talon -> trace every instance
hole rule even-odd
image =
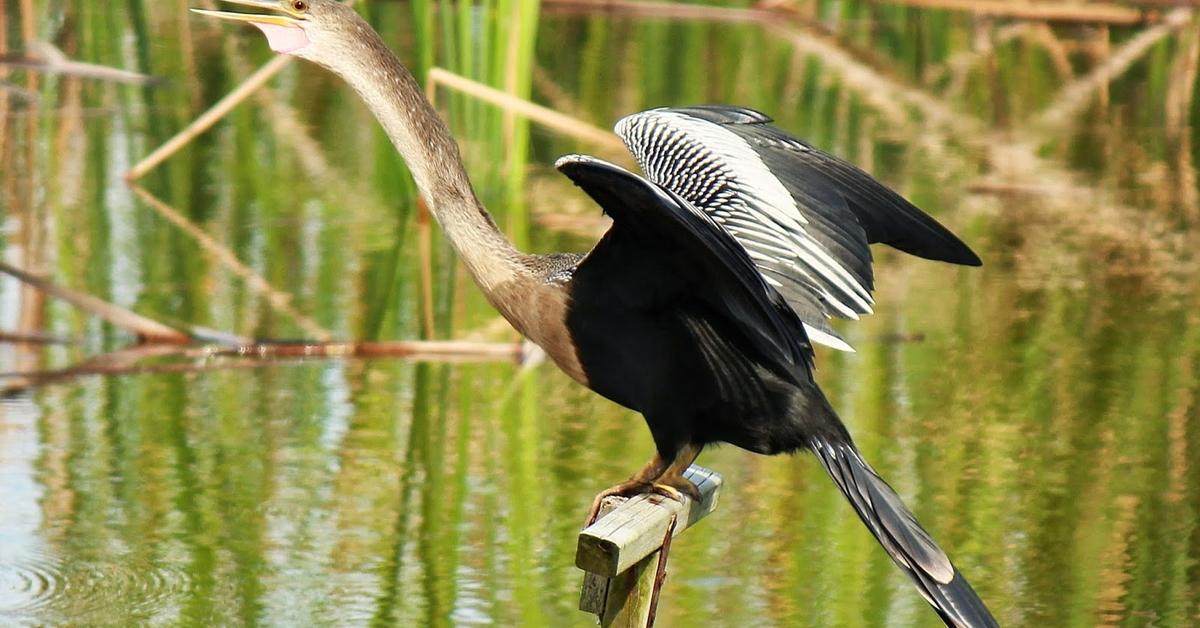
[[[661,477],[656,481],[656,485],[665,486],[670,488],[677,493],[681,493],[690,497],[693,501],[698,502],[702,501],[702,495],[697,486],[692,482],[680,474],[672,474],[668,473]]]
[[[599,518],[599,511],[605,498],[612,496],[630,497],[654,490],[652,484],[641,480],[631,479],[608,488],[597,494],[594,499],[588,515],[585,521],[584,528],[589,527]]]
[[[584,524],[585,528],[593,524],[599,517],[599,512],[604,498],[611,496],[631,497],[640,494],[652,492],[682,503],[685,495],[698,504],[702,500],[702,496],[695,484],[682,475],[700,453],[702,446],[693,444],[682,448],[673,456],[670,463],[666,463],[663,457],[657,454],[637,473],[630,479],[608,488],[596,495]]]
[[[669,485],[661,483],[655,483],[650,488],[649,492],[653,492],[668,498],[682,503],[684,497],[684,493]]]

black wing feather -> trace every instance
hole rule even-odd
[[[644,246],[676,252],[670,257],[675,267],[670,270],[702,283],[719,283],[721,290],[700,291],[693,295],[729,320],[737,321],[759,354],[775,362],[783,373],[807,375],[811,371],[812,350],[799,319],[779,294],[767,286],[742,247],[709,217],[678,196],[639,176],[607,162],[585,156],[571,155],[558,159],[557,168],[593,198],[615,222],[606,237],[579,263],[580,273],[586,265],[616,248],[612,239],[639,239]]]
[[[727,126],[735,133],[753,143],[778,177],[791,189],[831,184],[845,197],[851,211],[865,230],[869,243],[883,243],[919,257],[969,266],[980,266],[982,262],[971,249],[949,230],[901,196],[852,164],[819,149],[770,124],[771,118],[753,109],[712,105],[669,109]]]
[[[759,270],[783,295],[807,326],[839,340],[827,321],[832,317],[853,318],[872,311],[873,269],[869,244],[880,241],[921,257],[977,266],[980,259],[950,231],[863,171],[772,126],[770,118],[752,109],[704,105],[650,110],[624,118],[616,129],[650,179],[708,213],[748,251]]]

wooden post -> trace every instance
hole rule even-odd
[[[645,494],[629,498],[611,497],[606,499],[596,522],[579,533],[576,565],[585,572],[579,609],[599,615],[601,626],[643,628],[649,624],[660,551],[674,520],[673,536],[677,536],[716,508],[723,478],[714,471],[693,465],[683,474],[700,489],[702,500],[697,503],[686,497],[681,502],[656,494]]]

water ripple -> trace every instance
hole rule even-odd
[[[140,562],[107,563],[93,562],[78,562],[66,565],[53,558],[35,555],[0,563],[0,623],[25,619],[36,621],[50,619],[60,614],[78,619],[108,613],[115,609],[122,614],[146,617],[155,615],[169,608],[189,590],[188,574],[177,568]]]

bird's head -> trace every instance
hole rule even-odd
[[[196,13],[232,21],[247,22],[259,28],[266,36],[271,49],[277,52],[296,56],[325,65],[327,61],[337,58],[342,48],[369,27],[352,8],[336,0],[221,0],[230,4],[245,6],[258,11],[253,13],[191,9]]]

